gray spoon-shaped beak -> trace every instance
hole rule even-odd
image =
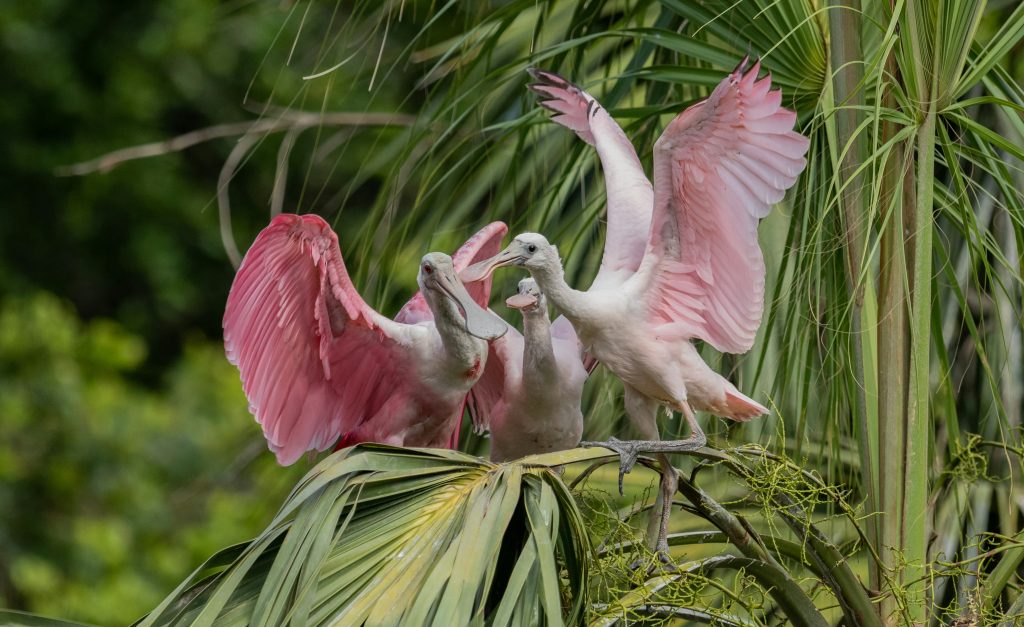
[[[522,262],[522,256],[513,249],[515,244],[513,244],[490,259],[484,260],[465,268],[460,274],[462,281],[467,282],[474,282],[482,280],[489,276],[496,268],[508,265],[516,264]]]
[[[508,326],[502,319],[480,307],[471,297],[453,270],[439,269],[434,275],[435,284],[443,294],[457,304],[464,317],[467,332],[474,336],[488,341],[496,339],[504,335],[508,330]]]

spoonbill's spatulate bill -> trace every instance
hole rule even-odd
[[[358,294],[347,272],[334,231],[317,215],[281,214],[259,234],[240,266],[229,295],[223,322],[227,357],[239,368],[250,409],[262,427],[269,446],[281,464],[292,464],[307,450],[323,451],[340,439],[346,444],[369,441],[411,446],[454,447],[466,396],[485,368],[489,341],[504,335],[508,325],[485,309],[489,297],[490,281],[471,286],[472,296],[458,279],[456,270],[495,253],[507,228],[500,221],[483,228],[457,252],[455,260],[443,253],[427,253],[420,263],[418,281],[421,292],[392,320],[371,309]]]
[[[561,316],[552,324],[549,318],[546,300],[533,279],[522,279],[517,294],[506,300],[507,307],[520,310],[523,317],[523,335],[514,329],[491,344],[491,353],[483,376],[470,393],[469,410],[478,431],[489,430],[491,435],[490,458],[498,463],[534,454],[571,449],[579,444],[583,428],[583,416],[580,407],[583,387],[588,375],[577,336],[567,320]]]
[[[770,90],[770,76],[757,81],[759,63],[745,72],[745,62],[719,84],[708,98],[686,109],[669,124],[655,145],[653,217],[640,269],[620,282],[597,283],[584,293],[567,286],[557,250],[541,234],[521,234],[501,253],[464,271],[463,280],[476,280],[502,265],[520,265],[529,271],[558,310],[571,321],[585,348],[624,382],[626,410],[645,440],[603,443],[621,453],[623,473],[631,468],[639,452],[665,453],[692,450],[705,445],[705,437],[695,418],[693,407],[742,422],[768,412],[766,408],[744,395],[704,363],[690,340],[701,339],[723,352],[743,353],[752,346],[763,312],[765,266],[757,238],[757,224],[794,183],[804,166],[809,140],[793,130],[796,114],[781,107],[781,92]],[[693,433],[686,440],[660,441],[655,418],[660,405],[683,412]],[[662,458],[664,510],[657,549],[667,555],[668,504],[675,489],[675,476],[666,458]]]

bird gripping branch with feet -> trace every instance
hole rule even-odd
[[[462,272],[463,281],[479,280],[500,266],[519,266],[529,271],[549,300],[572,323],[585,349],[624,382],[626,411],[643,439],[597,443],[620,453],[620,475],[630,470],[641,452],[657,453],[662,467],[661,496],[663,510],[656,548],[666,558],[669,506],[676,487],[676,474],[664,454],[691,451],[704,446],[707,440],[694,414],[695,409],[743,422],[767,413],[767,408],[739,392],[732,383],[710,369],[691,342],[700,338],[721,352],[740,353],[750,350],[762,317],[766,266],[757,240],[757,224],[784,195],[806,165],[807,138],[794,130],[796,114],[781,107],[781,91],[771,91],[770,75],[758,80],[759,62],[748,69],[746,59],[704,99],[685,110],[669,124],[655,145],[652,213],[637,269],[605,267],[610,261],[608,245],[598,277],[588,291],[577,291],[566,283],[558,251],[542,234],[521,233],[499,254]],[[556,76],[538,91],[558,102],[545,104],[576,125],[567,124],[582,136],[581,112],[591,127],[608,114],[599,105],[573,106],[566,94],[583,92]],[[655,419],[660,405],[684,414],[692,434],[683,440],[661,441]],[[610,206],[608,241],[619,238],[618,258],[629,258],[636,240],[614,230]],[[613,196],[609,174],[609,205]]]

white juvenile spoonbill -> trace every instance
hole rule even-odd
[[[456,270],[496,252],[507,229],[501,222],[490,224],[475,235],[452,258],[442,253],[427,253],[419,265],[418,283],[421,290],[392,321],[366,305],[349,278],[334,231],[317,215],[280,214],[257,237],[238,270],[229,295],[223,322],[227,357],[239,368],[249,405],[279,463],[292,464],[307,450],[323,451],[341,439],[340,446],[370,441],[409,446],[454,447],[467,394],[487,366],[488,342],[506,333],[506,323],[485,309],[491,287],[488,280],[471,287],[473,297],[458,279]]]
[[[484,374],[470,393],[469,408],[477,431],[489,430],[491,443],[490,457],[492,461],[502,462],[530,455],[575,448],[579,444],[583,428],[583,416],[580,408],[583,386],[589,374],[584,362],[579,341],[570,323],[562,316],[552,324],[549,317],[546,300],[533,279],[520,280],[517,294],[506,299],[506,306],[521,311],[523,319],[523,335],[513,328],[503,337],[493,342]]]
[[[558,252],[541,234],[522,233],[502,252],[463,271],[463,280],[477,280],[499,266],[518,265],[528,270],[554,305],[574,326],[584,347],[625,383],[625,409],[644,440],[602,443],[621,454],[621,472],[628,472],[640,451],[661,454],[663,512],[656,549],[666,559],[668,551],[666,540],[669,506],[676,487],[675,474],[663,453],[694,450],[706,444],[705,436],[694,416],[693,408],[743,422],[768,412],[765,407],[740,393],[730,382],[710,369],[690,341],[700,338],[722,352],[743,353],[752,346],[763,312],[765,266],[757,238],[757,224],[784,195],[806,165],[807,138],[793,130],[796,114],[781,107],[781,91],[770,91],[770,76],[757,81],[758,62],[747,72],[745,61],[714,88],[710,97],[686,109],[669,124],[655,145],[653,218],[640,268],[633,274],[622,273],[605,283],[597,282],[585,293],[567,286]],[[655,417],[660,405],[683,412],[692,433],[684,440],[660,441]]]

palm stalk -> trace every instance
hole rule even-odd
[[[850,326],[849,345],[853,378],[853,408],[856,435],[862,444],[859,448],[861,473],[867,511],[879,511],[878,457],[878,427],[877,392],[873,378],[866,377],[866,363],[873,355],[869,335],[863,332],[863,327],[873,328],[875,321],[871,315],[873,308],[864,308],[865,297],[873,302],[874,296],[864,294],[872,288],[863,280],[869,218],[864,169],[857,167],[865,160],[867,141],[866,129],[862,127],[864,98],[865,63],[862,43],[861,4],[858,0],[847,2],[834,0],[829,3],[830,65],[832,73],[831,95],[833,111],[826,124],[834,125],[832,136],[843,149],[835,168],[843,185],[839,194],[846,253],[846,283],[850,296],[849,322]],[[879,590],[882,580],[881,565],[874,562],[869,568],[870,586]],[[876,547],[879,543],[878,520],[872,517],[866,521],[868,538]],[[871,363],[871,372],[876,372],[877,364]]]

